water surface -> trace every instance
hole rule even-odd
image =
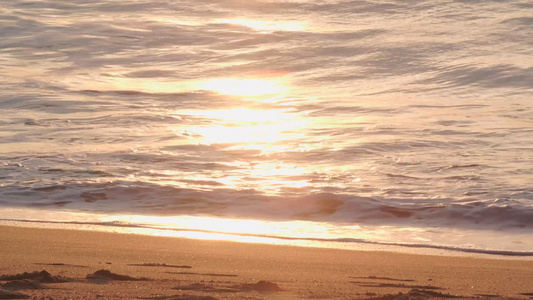
[[[451,247],[484,251],[533,252],[533,147],[533,6],[527,1],[320,1],[134,1],[37,1],[5,0],[0,5],[0,197],[1,219],[13,219],[10,208],[25,208],[28,214],[16,214],[17,219],[73,222],[63,212],[92,214],[90,222],[120,222],[124,224],[174,227],[173,221],[195,224],[190,218],[215,218],[193,228],[216,231],[222,226],[216,220],[246,220],[268,223],[267,235]],[[223,228],[235,232],[248,227],[247,234],[266,234],[262,230],[240,223]],[[30,209],[41,209],[43,217],[30,213]]]

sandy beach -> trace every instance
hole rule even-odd
[[[126,234],[68,230],[8,227],[4,226],[0,228],[0,299],[268,299],[414,299],[441,298],[514,298],[529,299],[533,294],[533,261],[434,256],[371,251],[357,251],[199,240]]]

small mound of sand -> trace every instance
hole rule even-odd
[[[226,292],[230,293],[245,292],[255,291],[263,293],[268,293],[285,291],[276,284],[271,282],[265,281],[260,281],[254,284],[245,284],[233,286],[229,288],[224,287],[220,288],[200,283],[191,284],[186,286],[179,286],[172,288],[178,290],[189,290],[205,292]]]
[[[238,286],[239,289],[244,290],[252,290],[260,292],[278,292],[285,291],[276,284],[268,281],[260,281],[254,284],[245,284]]]
[[[112,280],[125,281],[139,281],[146,280],[148,279],[142,278],[136,278],[125,275],[121,275],[114,273],[113,273],[108,270],[101,269],[93,273],[86,276],[87,279],[96,280],[104,280],[108,281]]]
[[[2,285],[2,288],[8,290],[15,290],[36,289],[43,289],[44,287],[38,283],[27,279],[23,279],[25,280],[18,280],[10,281]]]
[[[395,294],[390,294],[378,297],[366,298],[368,300],[422,300],[438,298],[461,298],[461,297],[437,292],[424,290],[412,289],[406,294],[401,293]]]
[[[0,276],[0,280],[5,281],[23,280],[28,279],[39,282],[44,283],[53,283],[66,282],[66,279],[60,276],[52,276],[48,271],[44,270],[39,272],[38,271],[32,272],[31,273],[25,272],[21,274],[11,275],[4,275]]]
[[[209,290],[213,289],[213,287],[203,284],[199,283],[196,283],[185,286],[178,286],[173,289],[186,290]]]

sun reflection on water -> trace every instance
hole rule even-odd
[[[255,220],[225,219],[220,218],[187,216],[175,217],[147,216],[134,215],[132,216],[124,216],[124,221],[130,222],[136,224],[149,224],[156,227],[161,226],[166,229],[195,232],[202,236],[210,234],[216,235],[221,234],[252,235],[259,237],[275,236],[280,237],[288,237],[297,236],[300,238],[308,237],[323,238],[329,237],[331,229],[324,223],[319,223],[306,221],[274,222]]]
[[[213,19],[209,20],[203,19],[179,19],[164,17],[153,17],[149,20],[156,22],[170,23],[182,26],[206,26],[212,24],[226,24],[244,26],[262,33],[269,33],[275,31],[305,31],[308,27],[307,22],[299,21],[264,20],[236,18],[230,19]]]
[[[307,26],[303,22],[287,21],[265,21],[261,20],[239,19],[220,19],[216,22],[237,25],[248,27],[255,30],[263,32],[282,31],[301,31],[305,30]]]
[[[233,108],[225,110],[197,111],[188,112],[187,115],[201,116],[209,119],[215,122],[210,126],[188,128],[188,131],[192,132],[194,137],[198,138],[200,143],[205,144],[240,144],[233,147],[243,146],[245,148],[262,150],[270,147],[267,145],[286,140],[299,138],[303,136],[301,129],[306,126],[306,121],[297,114],[290,113],[286,110],[278,109],[261,109]]]
[[[282,76],[286,75],[282,72],[276,72],[268,74],[261,74],[256,77],[246,78],[218,78],[196,79],[186,80],[153,78],[149,80],[145,78],[130,78],[127,71],[121,72],[110,72],[105,76],[101,76],[97,74],[88,74],[66,78],[63,83],[70,88],[76,90],[113,91],[130,91],[149,93],[165,94],[176,93],[203,92],[207,91],[230,96],[242,97],[245,100],[252,100],[260,102],[273,102],[287,95],[289,90],[287,79]],[[79,85],[83,82],[83,86]]]
[[[287,91],[287,88],[281,84],[280,80],[276,79],[250,79],[228,78],[222,78],[218,79],[210,79],[200,85],[200,89],[212,91],[222,94],[236,96],[251,96],[278,95]]]

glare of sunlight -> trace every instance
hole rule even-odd
[[[90,90],[113,91],[136,91],[148,93],[174,93],[190,91],[194,91],[200,83],[196,81],[189,81],[179,82],[169,81],[147,80],[143,78],[127,78],[118,73],[114,74],[109,72],[109,76],[103,78],[103,77],[80,76],[73,76],[65,80],[65,83],[72,88],[75,88],[83,82],[83,90]]]
[[[254,166],[250,173],[250,174],[273,178],[281,176],[297,176],[309,173],[309,169],[305,167],[300,167],[282,164],[270,163],[263,163]]]
[[[177,25],[192,26],[198,26],[204,24],[203,22],[194,21],[190,20],[179,20],[171,18],[161,17],[155,17],[150,19],[153,20],[151,21],[166,23],[172,23]]]
[[[157,236],[176,237],[195,239],[208,240],[231,241],[249,243],[257,243],[280,244],[285,244],[287,243],[283,240],[272,238],[249,236],[245,236],[229,234],[219,233],[202,232],[192,231],[160,231],[150,233]]]
[[[213,144],[226,143],[230,144],[241,143],[248,143],[246,144],[255,143],[255,144],[262,143],[272,143],[288,139],[295,136],[293,135],[289,136],[285,136],[281,134],[284,130],[287,130],[295,126],[289,123],[284,124],[274,124],[256,125],[252,127],[242,126],[238,127],[230,126],[216,126],[205,128],[198,128],[193,131],[202,136],[202,143],[207,144]],[[258,149],[262,147],[258,145]]]
[[[219,240],[254,243],[287,244],[287,240],[275,238],[276,237],[291,237],[304,238],[308,237],[319,238],[328,238],[333,228],[325,223],[320,223],[305,221],[274,222],[254,220],[223,219],[219,218],[187,216],[173,217],[146,216],[124,216],[122,220],[128,223],[141,224],[149,225],[152,230],[143,232],[145,234],[161,236],[182,237],[196,239]],[[310,242],[308,241],[301,244],[304,246]]]
[[[291,22],[283,21],[263,21],[259,20],[239,19],[220,19],[216,22],[230,24],[239,25],[251,28],[255,30],[264,32],[281,31],[303,31],[306,27],[303,23],[299,22],[289,21]]]
[[[236,96],[258,96],[278,94],[284,92],[288,89],[280,84],[279,80],[261,79],[242,79],[222,78],[220,79],[211,79],[200,85],[201,89],[212,91],[222,94]]]
[[[306,221],[274,222],[254,220],[224,219],[220,218],[188,216],[174,217],[146,216],[134,215],[132,216],[124,216],[124,221],[131,222],[135,224],[149,224],[157,226],[161,226],[166,229],[176,229],[182,231],[191,230],[205,233],[232,234],[264,236],[272,236],[326,237],[331,229],[326,224]]]
[[[136,91],[150,93],[176,93],[197,91],[201,90],[206,91],[210,91],[225,95],[251,97],[262,102],[276,101],[276,99],[284,96],[288,90],[284,79],[277,74],[267,74],[265,78],[258,79],[234,78],[215,78],[203,80],[185,80],[181,81],[169,80],[147,80],[144,78],[129,78],[121,73],[110,73],[104,77],[94,74],[90,74],[72,77],[65,79],[65,84],[71,88],[75,89],[109,91]],[[79,86],[83,82],[83,89]]]
[[[241,107],[237,108],[218,110],[192,111],[185,112],[185,114],[189,115],[206,117],[212,119],[222,120],[234,123],[262,123],[266,122],[273,123],[277,123],[291,118],[287,110],[281,109],[272,109],[268,110],[250,109]]]
[[[304,136],[300,129],[306,125],[306,121],[297,114],[293,114],[289,113],[284,110],[258,110],[243,108],[236,108],[232,109],[224,110],[203,111],[189,112],[188,115],[197,115],[216,120],[214,126],[191,128],[188,130],[194,133],[195,138],[199,138],[201,143],[206,144],[246,144],[249,148],[262,149],[265,144],[269,144],[289,139],[295,139]]]

